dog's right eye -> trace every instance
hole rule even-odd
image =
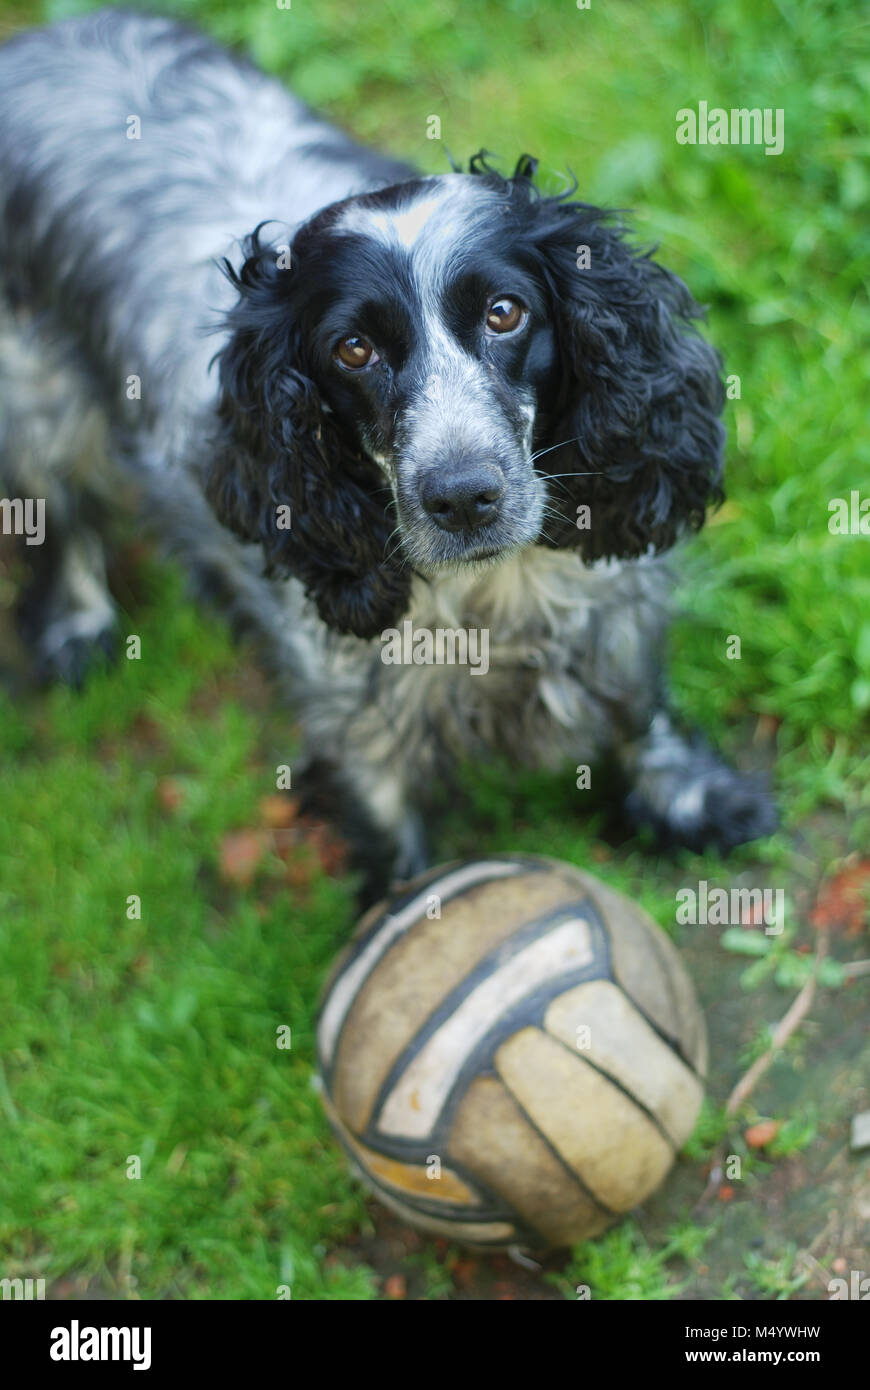
[[[342,366],[351,370],[358,370],[379,360],[373,346],[365,339],[357,335],[349,335],[338,342],[333,351],[334,358],[340,362]]]

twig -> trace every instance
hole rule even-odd
[[[830,1277],[828,1273],[811,1252],[808,1248],[799,1252],[797,1258],[822,1287],[827,1289],[830,1281]]]
[[[811,975],[774,1031],[769,1047],[752,1065],[734,1087],[725,1106],[725,1115],[730,1118],[749,1097],[777,1054],[803,1021],[812,1005],[816,991],[819,969],[828,952],[829,937],[827,932],[821,932]]]
[[[815,996],[820,968],[828,953],[829,936],[826,930],[820,934],[811,974],[788,1010],[774,1030],[767,1050],[757,1058],[735,1085],[726,1103],[724,1113],[727,1118],[732,1118],[750,1096],[778,1053],[804,1020],[812,1005]],[[718,1190],[722,1182],[723,1145],[719,1144],[713,1156],[707,1185],[695,1208],[700,1207]]]

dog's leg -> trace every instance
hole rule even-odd
[[[315,754],[302,766],[299,781],[303,811],[321,816],[334,823],[347,842],[351,868],[359,877],[359,907],[363,910],[386,895],[393,886],[418,874],[427,867],[428,859],[422,820],[419,814],[407,804],[403,787],[397,778],[382,767],[345,767]]]
[[[606,568],[599,573],[612,584],[598,616],[584,674],[584,686],[598,695],[597,710],[605,712],[610,726],[604,741],[627,786],[625,809],[632,825],[650,827],[662,845],[681,845],[697,850],[708,846],[723,849],[772,833],[778,823],[773,803],[761,780],[743,775],[724,763],[699,734],[684,732],[668,711],[665,649],[671,580],[668,567],[659,561],[621,567],[613,577]]]
[[[23,537],[21,545],[33,578],[19,600],[18,623],[41,677],[79,684],[92,661],[111,650],[116,611],[107,589],[103,547],[97,527],[103,510],[95,500],[102,490],[109,497],[115,495],[108,477],[106,424],[72,350],[44,319],[0,299],[0,495],[8,505],[3,517],[40,519]]]
[[[661,842],[684,846],[698,851],[708,846],[725,851],[738,844],[768,835],[776,829],[778,817],[771,797],[759,779],[741,774],[724,763],[700,736],[687,736],[680,732],[665,709],[657,711],[644,734],[620,747],[618,759],[630,785],[625,807],[633,824],[650,826]]]
[[[34,657],[38,675],[44,679],[79,686],[94,663],[101,658],[114,656],[116,644],[116,608],[108,592],[102,542],[96,530],[78,524],[68,535],[55,526],[46,534],[33,580],[19,600],[18,617],[19,629]]]

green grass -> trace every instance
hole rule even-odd
[[[232,674],[237,659],[228,637],[182,601],[176,579],[159,574],[138,626],[144,659],[96,677],[80,699],[56,690],[23,722],[19,709],[3,727],[4,751],[17,756],[15,774],[5,765],[0,851],[3,977],[0,1040],[6,1075],[0,1098],[5,1118],[0,1236],[5,1262],[49,1276],[85,1272],[120,1292],[183,1297],[275,1297],[278,1286],[289,1282],[296,1297],[366,1297],[371,1287],[364,1271],[328,1270],[311,1252],[364,1221],[362,1204],[328,1138],[310,1078],[316,986],[346,934],[351,899],[344,887],[318,875],[302,912],[275,877],[274,894],[226,893],[217,880],[215,861],[220,834],[254,819],[266,772],[257,754],[257,720],[234,700],[222,697],[210,718],[192,712],[190,701]],[[170,770],[187,793],[180,813],[168,818],[155,797],[159,777]],[[276,1029],[291,1027],[292,1049],[277,1048]],[[131,895],[141,900],[141,918],[127,914]],[[142,1177],[127,1176],[137,1156]]]
[[[294,0],[290,11],[239,0],[190,0],[173,8],[227,41],[247,44],[262,63],[352,129],[435,172],[485,146],[510,165],[526,149],[542,159],[542,179],[553,186],[571,166],[586,198],[633,208],[639,241],[654,242],[710,308],[710,331],[742,385],[729,407],[729,501],[693,547],[673,642],[674,685],[686,714],[732,750],[760,714],[778,721],[776,783],[788,831],[822,808],[842,817],[855,847],[870,839],[870,539],[828,533],[828,500],[870,490],[868,236],[870,61],[867,21],[851,0],[731,0],[640,5],[636,0],[597,0],[583,13],[565,0],[434,0],[423,7],[384,0]],[[143,658],[98,675],[81,695],[58,691],[18,705],[0,696],[0,1114],[0,1269],[56,1280],[80,1275],[121,1296],[272,1298],[283,1283],[299,1298],[376,1297],[377,1279],[362,1264],[336,1264],[328,1253],[367,1224],[366,1207],[331,1141],[311,1085],[317,989],[352,920],[351,887],[316,874],[304,899],[272,864],[254,888],[228,891],[216,874],[221,834],[250,823],[292,748],[292,721],[251,707],[235,684],[240,658],[221,626],[189,605],[173,572],[150,569],[127,628],[143,637]],[[595,828],[577,821],[572,785],[495,768],[476,772],[444,838],[448,852],[525,848],[590,864],[672,926],[674,907],[655,860],[638,848],[597,860]],[[684,1232],[654,1251],[628,1226],[576,1252],[559,1287],[590,1284],[593,1297],[671,1297],[687,1276],[669,1263],[698,1251]],[[674,111],[704,101],[785,108],[786,152],[675,145]],[[789,1256],[774,1267],[755,1257],[747,1270],[763,1297],[797,1288]],[[795,852],[785,831],[760,850],[771,871],[789,871]],[[186,800],[174,817],[159,810],[157,784],[168,774],[182,781]],[[41,16],[35,5],[0,3],[4,31]],[[685,858],[693,877],[724,872],[718,860]],[[41,13],[54,18],[85,7],[56,0]],[[293,1050],[275,1048],[276,1028],[291,1025]],[[426,140],[429,116],[441,117],[442,141]],[[726,659],[728,636],[741,637],[741,660]],[[141,921],[125,915],[131,894],[142,898]],[[445,1292],[434,1267],[426,1282],[433,1297]],[[130,1156],[141,1159],[141,1178],[127,1177]]]
[[[678,1297],[688,1287],[687,1273],[702,1255],[710,1232],[699,1226],[682,1223],[669,1232],[658,1249],[652,1249],[635,1223],[628,1220],[596,1239],[577,1246],[564,1271],[549,1278],[567,1297],[583,1301],[668,1301]]]

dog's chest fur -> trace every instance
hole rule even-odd
[[[361,691],[357,643],[334,647],[328,704],[338,700],[352,717],[348,740],[381,750],[386,762],[400,747],[402,759],[426,768],[436,744],[461,755],[493,747],[515,762],[558,766],[567,758],[601,752],[614,716],[614,703],[626,707],[625,718],[641,723],[652,692],[651,670],[656,636],[663,626],[667,579],[658,562],[608,563],[585,568],[575,553],[532,546],[489,568],[415,580],[405,634],[468,633],[469,649],[479,666],[413,659],[414,644],[405,642],[406,661],[386,660],[389,639],[373,640]]]

